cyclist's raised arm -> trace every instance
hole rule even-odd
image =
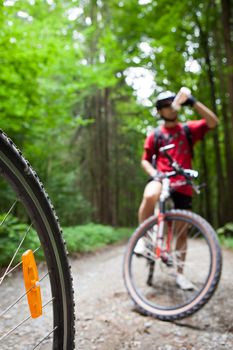
[[[207,107],[203,104],[200,102],[198,101],[194,103],[193,107],[196,112],[202,117],[205,118],[207,124],[209,128],[213,128],[217,126],[218,122],[218,119],[216,115]]]

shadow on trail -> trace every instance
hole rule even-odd
[[[199,331],[203,331],[206,330],[207,327],[205,325],[205,328],[200,327],[195,325],[186,323],[182,323],[182,321],[175,321],[173,322],[176,326],[181,327],[182,327],[190,329]]]
[[[206,331],[210,332],[229,333],[233,333],[233,316],[232,312],[233,306],[233,298],[231,297],[232,293],[232,289],[230,286],[226,288],[226,284],[222,285],[220,284],[216,293],[212,298],[210,302],[201,309],[198,313],[193,316],[189,318],[178,321],[173,322],[175,325],[189,329],[206,332]]]

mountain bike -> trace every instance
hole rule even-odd
[[[123,269],[124,281],[129,295],[139,312],[166,321],[170,321],[190,316],[204,306],[212,296],[218,284],[221,275],[222,257],[216,233],[212,226],[202,217],[188,210],[181,210],[169,209],[171,192],[174,187],[189,184],[199,194],[200,186],[195,185],[194,181],[198,176],[198,171],[182,168],[167,152],[175,146],[171,144],[159,149],[169,161],[172,170],[164,174],[162,181],[162,189],[159,201],[158,213],[144,221],[136,230],[129,240],[124,258]],[[188,277],[192,287],[183,290],[177,286],[177,274]],[[145,250],[142,254],[136,253],[135,247],[140,239],[144,241]],[[184,180],[173,183],[169,179],[178,174],[183,175]]]
[[[6,267],[1,266],[0,289],[0,349],[7,349],[57,349],[67,350],[74,349],[74,327],[75,323],[74,316],[74,300],[71,274],[61,230],[53,207],[38,176],[14,144],[4,133],[0,130],[0,186],[9,195],[4,197],[5,203],[1,203],[0,242],[4,242],[0,248],[1,255],[5,254],[15,244],[14,252]],[[18,237],[12,235],[6,236],[6,231],[11,228],[11,222],[14,227],[15,231],[19,232]],[[17,214],[24,218],[24,223],[15,224],[15,218]]]

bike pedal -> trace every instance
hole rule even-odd
[[[169,267],[173,267],[174,263],[173,265],[173,259],[169,256],[163,256],[165,257],[161,257],[161,258],[163,262],[164,263]]]

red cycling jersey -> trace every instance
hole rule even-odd
[[[178,123],[175,127],[171,128],[167,128],[164,126],[161,127],[161,132],[163,135],[162,141],[162,145],[166,145],[171,143],[176,144],[174,148],[168,151],[172,158],[174,158],[183,168],[188,169],[192,169],[192,159],[190,147],[188,141],[181,123]],[[193,145],[198,141],[203,139],[203,138],[209,129],[205,119],[200,119],[202,120],[189,121],[186,123],[191,131]],[[144,145],[144,152],[141,159],[152,162],[152,158],[155,153],[155,137],[154,131],[147,136]],[[164,155],[158,152],[156,155],[156,167],[158,171],[163,172],[171,171],[172,170],[168,160]],[[175,188],[175,190],[191,197],[192,193],[192,187],[187,185],[183,185]],[[174,185],[175,182],[184,180],[183,176],[179,175],[171,178],[171,183]]]

